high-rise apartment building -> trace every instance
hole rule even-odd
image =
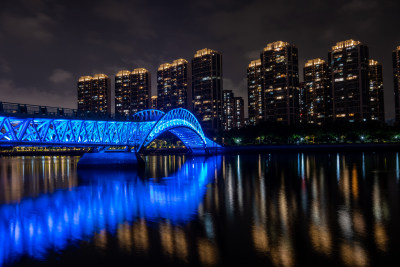
[[[127,70],[121,70],[116,74],[115,79],[115,113],[118,114],[127,116],[131,114],[132,114],[132,93],[130,81],[130,76],[131,72]]]
[[[384,105],[384,98],[383,79],[382,64],[370,58],[369,63],[369,72],[368,70],[369,84],[368,96],[369,118],[371,120],[378,120],[384,122],[385,118]]]
[[[184,59],[177,59],[171,63],[165,63],[160,65],[157,72],[157,83],[158,105],[159,109],[164,111],[168,111],[175,108],[188,108],[188,93],[190,88],[189,83],[188,77],[190,76],[189,66],[188,62]]]
[[[158,97],[156,96],[151,96],[150,103],[150,108],[153,109],[158,109]]]
[[[131,72],[130,77],[130,84],[132,92],[131,93],[131,115],[135,113],[149,108],[150,104],[151,82],[151,77],[150,73],[147,69],[143,68],[136,68]]]
[[[348,40],[346,41],[338,42],[329,53],[328,58],[328,63],[331,69],[333,117],[334,120],[345,120],[350,122],[359,121],[365,121],[370,118],[369,113],[368,88],[369,80],[368,76],[369,58],[369,51],[367,46],[355,40]]]
[[[392,53],[393,71],[394,87],[395,107],[395,114],[396,122],[400,122],[400,46],[398,46]]]
[[[78,79],[78,110],[86,112],[105,113],[111,113],[111,95],[110,80],[107,75],[103,74],[97,74],[92,77],[90,76],[83,76]]]
[[[223,90],[223,128],[226,132],[234,128],[235,108],[234,94],[232,90]]]
[[[267,45],[261,53],[261,59],[263,79],[265,120],[270,121],[281,122],[290,125],[299,123],[300,119],[300,91],[299,82],[298,59],[298,49],[293,45],[286,42],[278,41]]]
[[[81,76],[78,80],[78,97],[77,102],[78,106],[78,110],[87,112],[91,111],[91,107],[92,89],[91,91],[92,85],[92,77],[90,76]]]
[[[223,128],[226,132],[235,128],[240,128],[244,126],[244,101],[242,97],[235,97],[235,96],[232,90],[223,90]]]
[[[94,112],[103,113],[111,113],[111,84],[110,79],[107,75],[103,74],[97,74],[93,76],[92,81],[92,109]]]
[[[197,51],[191,63],[192,69],[192,86],[193,108],[193,112],[198,118],[203,127],[206,129],[218,130],[222,128],[223,107],[222,106],[223,97],[222,88],[222,56],[219,52],[206,48]]]
[[[158,109],[163,110],[161,111],[166,111],[170,110],[172,105],[171,100],[171,83],[170,66],[172,66],[168,63],[164,63],[159,66],[157,73],[157,94],[158,98],[157,99]]]
[[[248,67],[247,72],[248,96],[248,107],[249,125],[255,125],[259,122],[263,120],[264,114],[264,107],[263,103],[264,99],[263,82],[263,73],[262,68],[261,59],[251,61]]]
[[[304,81],[302,84],[302,97],[301,101],[302,105],[302,121],[311,124],[315,124],[322,125],[331,115],[331,103],[330,78],[328,65],[324,60],[317,58],[306,61],[303,71]]]
[[[234,100],[235,109],[234,110],[234,126],[235,128],[239,128],[243,127],[245,123],[244,116],[244,101],[242,97],[235,97]]]
[[[137,68],[131,72],[126,70],[122,70],[117,73],[115,77],[115,113],[126,116],[132,115],[139,111],[143,110],[148,109],[150,105],[150,101],[149,96],[151,88],[151,80],[150,73],[146,69],[142,68]]]

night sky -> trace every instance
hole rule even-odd
[[[149,69],[152,75],[152,95],[156,89],[156,69],[161,64],[179,58],[192,59],[195,51],[206,47],[221,52],[223,56],[224,89],[232,89],[238,96],[244,96],[247,110],[247,90],[246,71],[249,61],[257,58],[267,43],[281,40],[295,44],[299,50],[300,81],[302,81],[302,67],[307,59],[319,57],[326,60],[328,52],[336,42],[349,39],[358,40],[369,46],[370,56],[383,64],[384,77],[386,120],[394,117],[393,84],[391,53],[400,43],[400,0],[381,1],[369,0],[325,1],[321,0],[305,1],[284,0],[266,1],[130,1],[112,0],[100,1],[50,0],[0,0],[0,101],[14,102],[76,108],[77,80],[79,76],[105,72],[112,79],[118,70],[142,67]]]

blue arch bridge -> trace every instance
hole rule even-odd
[[[115,164],[130,165],[140,162],[139,152],[164,132],[170,132],[182,141],[191,154],[212,154],[220,151],[222,147],[205,136],[201,126],[196,118],[190,111],[180,108],[172,110],[166,113],[152,109],[141,111],[129,117],[84,113],[79,110],[0,102],[0,146],[43,146],[96,147],[97,153],[87,153],[80,160],[80,165]],[[126,152],[112,152],[111,147],[126,147]]]

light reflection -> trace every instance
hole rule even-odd
[[[336,160],[336,173],[337,181],[341,180],[340,179],[340,164],[339,157],[339,153],[337,153]]]
[[[396,177],[398,181],[400,178],[400,174],[399,159],[399,153],[396,153]]]
[[[317,225],[313,223],[310,224],[309,234],[314,248],[317,252],[322,253],[328,256],[331,254],[332,246],[332,237],[330,233],[329,228],[324,225]]]
[[[362,178],[364,179],[366,178],[365,163],[365,153],[362,153]]]
[[[150,259],[156,253],[162,260],[193,265],[216,265],[228,258],[233,262],[245,253],[248,259],[276,266],[292,266],[315,259],[319,263],[331,262],[349,266],[368,265],[376,255],[385,255],[391,252],[396,239],[390,228],[397,223],[398,179],[394,172],[398,167],[398,155],[394,153],[383,162],[374,154],[320,154],[298,153],[293,155],[281,154],[235,156],[229,155],[197,161],[170,157],[148,157],[149,165],[143,173],[114,172],[111,180],[108,174],[84,174],[79,187],[73,187],[68,190],[57,190],[52,194],[40,195],[34,199],[22,198],[19,203],[0,206],[0,217],[9,216],[8,226],[9,232],[0,231],[0,239],[9,241],[0,243],[0,251],[9,251],[0,255],[3,262],[7,260],[11,243],[14,254],[43,255],[50,249],[61,249],[74,240],[91,240],[101,250],[107,250],[115,237],[120,251],[130,254],[143,254]],[[23,212],[35,209],[37,205],[49,211],[33,220],[31,214],[16,217],[16,205]],[[70,169],[61,165],[69,160],[60,161],[58,171],[62,173]],[[7,220],[0,219],[0,230]],[[46,174],[50,165],[45,161]],[[29,161],[27,170],[33,169]],[[11,180],[0,180],[11,184]],[[382,169],[391,171],[382,173]],[[154,179],[142,179],[150,176]],[[68,183],[67,175],[64,183]]]
[[[133,233],[133,237],[134,245],[137,250],[146,252],[149,249],[150,243],[148,235],[148,228],[146,223],[145,220],[141,219],[133,225],[132,229]]]
[[[331,162],[324,160],[319,161],[315,159],[316,155],[304,155],[304,162],[302,153],[298,153],[293,159],[296,164],[293,169],[287,168],[289,163],[286,155],[275,155],[272,160],[265,160],[265,174],[261,174],[259,160],[254,168],[257,177],[254,181],[253,208],[252,212],[253,220],[251,231],[253,245],[256,250],[270,259],[274,266],[290,266],[295,264],[296,237],[296,229],[302,225],[306,225],[308,239],[314,251],[333,259],[336,255],[346,265],[365,265],[370,261],[369,254],[374,252],[361,245],[366,240],[375,240],[376,248],[382,251],[388,251],[388,227],[383,223],[389,219],[385,212],[390,209],[387,205],[388,201],[381,193],[382,187],[378,183],[378,179],[374,180],[372,188],[368,189],[372,165],[365,165],[366,155],[345,156],[337,153]],[[368,221],[368,203],[372,204],[375,222]],[[368,192],[372,192],[372,202],[365,203]],[[293,170],[299,179],[298,183],[293,180]],[[261,181],[265,181],[264,176],[269,178],[268,183],[262,185]],[[359,173],[365,173],[364,179],[359,180]],[[389,164],[389,158],[381,164]],[[336,169],[336,173],[331,171],[330,166]],[[397,163],[393,161],[395,168]],[[298,188],[293,186],[297,183]]]
[[[159,227],[160,236],[163,253],[167,255],[170,258],[178,258],[182,261],[186,263],[188,255],[188,245],[185,234],[182,229],[177,226],[173,226],[169,223],[161,223]]]
[[[209,241],[205,239],[199,239],[197,244],[198,248],[198,253],[201,263],[206,266],[212,266],[216,264],[217,264],[218,258],[218,254],[217,249],[215,245]]]
[[[348,266],[368,266],[369,261],[368,257],[364,248],[361,244],[357,243],[342,243],[340,246],[340,254],[344,264]]]
[[[265,227],[266,226],[258,225],[254,225],[252,228],[252,236],[255,248],[260,252],[262,253],[266,253],[270,251],[268,237]]]
[[[119,242],[120,249],[126,252],[130,252],[132,249],[133,243],[133,239],[131,227],[128,223],[123,223],[118,226],[117,233],[117,238]]]
[[[214,173],[214,167],[219,169],[220,157],[211,157],[207,159],[201,158],[195,158],[188,160],[174,176],[158,181],[154,179],[140,179],[137,172],[131,171],[83,171],[79,173],[84,184],[67,190],[59,190],[51,194],[43,194],[33,199],[29,198],[21,199],[19,203],[0,206],[0,243],[5,245],[0,252],[0,265],[14,257],[25,255],[36,258],[43,258],[49,248],[60,250],[66,247],[68,243],[88,238],[93,236],[96,246],[104,248],[107,242],[107,238],[104,229],[111,233],[116,232],[120,246],[126,250],[131,247],[132,237],[134,244],[145,251],[150,245],[147,239],[146,223],[142,220],[134,224],[132,233],[129,226],[138,218],[144,218],[148,220],[167,219],[172,226],[178,223],[184,223],[194,218],[197,210],[206,192],[206,186]],[[179,243],[184,244],[185,240],[179,237]],[[190,164],[195,167],[189,169]],[[180,254],[185,255],[185,251]]]
[[[107,233],[105,229],[101,229],[98,233],[95,233],[93,238],[95,246],[98,248],[105,250],[107,246]]]
[[[66,161],[64,157],[23,157],[2,158],[0,162],[0,204],[17,203],[24,197],[35,197],[42,193],[51,193],[58,189],[77,187],[77,175],[69,175],[70,161]],[[77,158],[72,158],[72,165],[76,167]]]

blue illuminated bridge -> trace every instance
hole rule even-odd
[[[222,147],[206,137],[196,117],[186,109],[178,108],[165,113],[158,110],[145,110],[128,117],[117,117],[109,115],[103,115],[84,113],[77,110],[0,102],[0,146],[47,146],[98,147],[100,151],[105,148],[122,146],[132,148],[135,152],[139,152],[164,132],[170,132],[180,139],[191,153],[202,152],[206,153]]]

